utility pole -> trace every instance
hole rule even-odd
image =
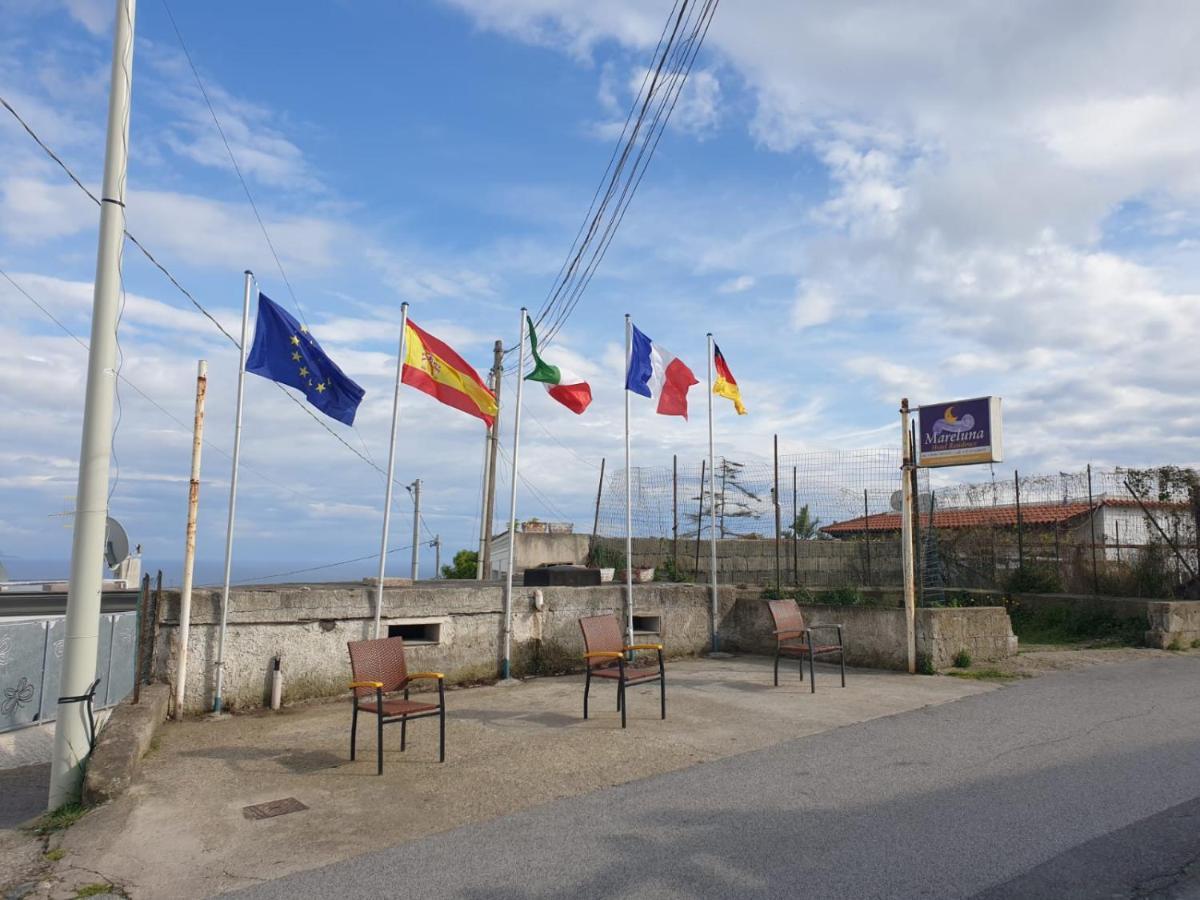
[[[481,485],[479,541],[476,563],[475,579],[479,581],[486,577],[484,563],[486,548],[490,538],[485,528],[490,479],[489,465],[493,431],[495,426],[494,422],[486,428],[483,452]],[[496,388],[494,372],[489,372],[487,381],[489,389],[495,392]]]
[[[497,460],[500,425],[500,407],[503,370],[503,347],[501,339],[494,342],[494,362],[491,372],[498,412],[490,433],[490,443],[487,473],[487,494],[485,499],[484,520],[484,529],[485,539],[482,565],[485,579],[489,579],[491,571],[491,542],[493,531],[493,523]]]
[[[431,543],[435,550],[435,579],[441,578],[441,546],[440,535],[435,535],[435,536]]]
[[[910,409],[908,399],[901,399],[900,415],[902,450],[902,502],[901,525],[903,591],[905,612],[907,668],[910,674],[916,674],[915,585],[913,534],[913,512],[916,499],[913,495],[913,480],[910,473],[916,470],[913,455],[913,446],[909,424]]]
[[[420,500],[421,482],[418,477],[409,488],[412,496],[414,505],[411,570],[411,580],[415,583],[419,578],[419,566],[420,544],[419,538],[420,520]]]
[[[195,402],[193,440],[182,583],[180,594],[179,633],[179,644],[175,691],[175,708],[174,713],[176,720],[182,720],[187,674],[189,636],[199,494],[205,403],[207,388],[207,361],[199,360]]]
[[[85,695],[94,678],[97,660],[111,450],[116,364],[120,263],[125,227],[125,202],[134,32],[135,0],[117,0],[115,20],[97,260],[68,595],[63,653],[48,805],[51,810],[78,799],[82,778],[82,763],[90,749]]]

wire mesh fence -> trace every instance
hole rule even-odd
[[[1086,469],[1068,472],[990,477],[982,482],[947,482],[947,471],[917,470],[913,483],[917,511],[912,522],[919,600],[929,605],[956,601],[955,592],[974,589],[1067,591],[1132,596],[1187,596],[1198,590],[1200,499],[1196,471],[1171,467]],[[782,454],[777,461],[718,459],[711,474],[706,463],[674,459],[670,466],[634,467],[630,484],[634,567],[655,568],[657,576],[677,580],[706,580],[711,567],[709,538],[716,536],[718,577],[725,583],[834,588],[895,587],[902,583],[900,495],[903,477],[898,449]],[[595,562],[623,568],[626,525],[625,472],[617,470],[606,479],[598,499]]]

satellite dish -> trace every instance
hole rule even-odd
[[[927,513],[932,509],[932,493],[919,493],[917,500],[918,512]],[[890,497],[889,504],[891,509],[896,512],[901,512],[903,508],[903,493],[900,489],[892,493]]]
[[[104,555],[106,564],[110,569],[114,569],[129,557],[130,549],[128,538],[124,528],[113,517],[106,517],[106,530]]]

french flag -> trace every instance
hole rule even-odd
[[[656,412],[662,415],[675,415],[687,418],[687,390],[699,381],[686,365],[659,344],[655,343],[635,326],[632,326],[632,344],[625,389],[657,401]]]

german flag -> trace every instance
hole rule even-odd
[[[713,393],[731,400],[738,415],[745,415],[747,411],[742,402],[739,387],[726,362],[718,346],[714,343],[714,365],[717,375],[713,387]]]
[[[494,422],[498,409],[495,396],[479,377],[474,368],[464,361],[456,351],[409,320],[406,327],[406,351],[402,374],[403,382],[433,397],[440,402],[483,420],[490,427]]]

